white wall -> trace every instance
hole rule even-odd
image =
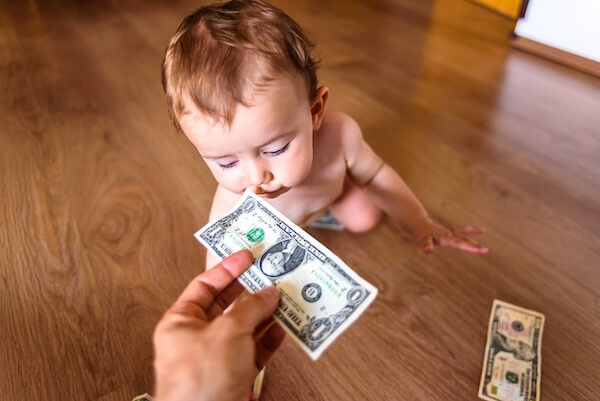
[[[517,23],[515,33],[519,36],[534,40],[559,49],[600,62],[600,0],[529,0],[526,16]]]

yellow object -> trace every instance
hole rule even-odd
[[[503,14],[514,18],[518,18],[520,13],[521,7],[523,0],[470,0],[483,5],[489,8],[499,12]]]

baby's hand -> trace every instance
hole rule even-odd
[[[485,232],[485,229],[481,227],[468,226],[449,229],[439,224],[427,217],[423,217],[414,224],[413,234],[425,253],[429,253],[433,252],[434,248],[439,246],[460,249],[472,253],[484,254],[488,252],[488,248],[481,245],[475,241],[465,236],[469,234],[480,234]]]

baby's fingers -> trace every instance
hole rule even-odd
[[[481,234],[485,233],[485,228],[476,226],[461,226],[463,227],[458,227],[453,229],[452,232],[456,234],[462,235],[475,234]]]
[[[442,237],[440,240],[440,245],[445,247],[449,247],[459,249],[468,252],[473,253],[484,254],[488,252],[488,248],[481,245],[471,239],[458,236],[449,236],[447,237]]]
[[[422,248],[425,253],[429,253],[433,252],[435,246],[433,236],[429,235],[422,240]]]

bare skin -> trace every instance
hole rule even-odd
[[[205,116],[189,105],[178,120],[186,135],[196,147],[219,184],[215,194],[209,219],[219,218],[232,208],[246,188],[250,188],[300,226],[306,226],[328,209],[351,232],[364,232],[373,228],[384,213],[411,233],[424,252],[428,253],[438,246],[446,246],[474,253],[487,253],[487,249],[465,235],[483,233],[480,227],[447,228],[433,221],[419,201],[399,175],[376,154],[364,140],[360,128],[352,118],[341,112],[325,112],[329,89],[321,86],[313,100],[307,100],[305,83],[297,76],[281,76],[266,87],[252,91],[249,108],[238,104],[233,121],[228,125]],[[207,267],[217,263],[215,259],[210,253],[207,257]]]
[[[273,321],[272,315],[278,304],[280,296],[276,287],[269,287],[255,294],[244,294],[242,286],[235,279],[252,264],[253,256],[249,251],[242,251],[228,257],[212,269],[196,277],[186,288],[160,321],[154,331],[156,385],[155,400],[167,401],[214,400],[224,401],[257,400],[258,396],[250,393],[252,381],[281,345],[285,335],[283,328]]]

